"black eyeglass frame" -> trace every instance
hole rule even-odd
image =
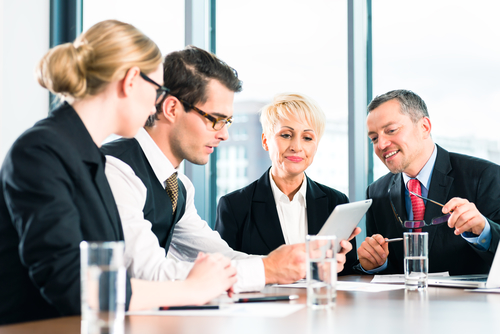
[[[393,212],[396,218],[401,224],[405,228],[413,229],[414,228],[421,228],[425,226],[434,226],[439,225],[448,221],[450,214],[447,214],[443,216],[433,218],[429,224],[424,220],[419,221],[413,220],[408,220],[403,223],[402,219],[398,215],[393,202],[391,194],[391,190],[395,182],[392,182],[388,190],[389,199],[391,206]],[[430,202],[438,205],[443,206],[443,205],[437,202],[416,194],[411,193],[422,199],[430,201]]]
[[[159,85],[159,84],[150,78],[145,74],[142,72],[140,72],[140,76],[146,81],[158,87],[156,90],[156,95],[155,106],[158,106],[163,100],[163,99],[166,95],[166,94],[170,92],[170,89],[164,86]]]
[[[212,127],[215,131],[219,131],[220,130],[225,126],[229,128],[232,124],[233,120],[232,121],[232,116],[228,118],[216,117],[213,116],[205,112],[186,101],[177,97],[176,97],[178,100],[190,109],[192,109],[207,119],[212,122]]]

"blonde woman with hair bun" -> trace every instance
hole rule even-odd
[[[18,138],[9,151],[0,170],[0,284],[3,288],[0,293],[0,325],[11,323],[80,314],[80,254],[79,245],[81,241],[119,241],[124,239],[118,211],[104,171],[105,159],[98,148],[111,133],[131,138],[154,112],[168,90],[163,85],[162,55],[156,44],[130,24],[110,20],[97,23],[73,42],[60,45],[48,51],[37,66],[36,75],[40,84],[58,96],[62,104]],[[127,277],[127,309],[134,310],[173,305],[201,304],[229,289],[236,282],[235,271],[228,259],[218,254],[210,255],[200,254],[186,281],[166,282],[149,282]]]
[[[262,108],[260,120],[263,128],[262,143],[264,150],[268,151],[272,165],[262,177],[249,185],[224,196],[219,201],[217,212],[216,229],[224,240],[235,250],[251,254],[266,255],[285,244],[303,244],[307,234],[317,234],[336,205],[348,202],[347,195],[310,179],[305,172],[312,163],[325,128],[326,118],[318,104],[311,98],[299,93],[283,93],[275,96],[272,102]],[[337,254],[337,271],[343,274],[351,273],[356,260],[356,254],[349,251],[356,247],[354,238],[361,230],[357,227],[350,237],[351,243],[345,239],[341,241],[342,251]]]

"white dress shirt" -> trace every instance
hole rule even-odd
[[[125,242],[125,264],[130,275],[136,278],[148,280],[174,280],[186,278],[199,252],[212,253],[220,253],[232,259],[232,263],[237,270],[237,276],[238,280],[234,287],[235,292],[252,291],[261,290],[265,285],[265,274],[263,262],[261,256],[254,256],[232,250],[216,231],[212,230],[208,225],[197,213],[194,203],[194,187],[190,180],[182,173],[178,173],[179,178],[186,188],[186,204],[185,213],[175,226],[169,252],[169,257],[166,257],[165,250],[160,246],[157,238],[151,229],[151,223],[144,218],[143,211],[146,199],[147,189],[128,164],[112,156],[106,156],[106,167],[105,171],[118,208],[123,227]],[[165,187],[165,181],[172,174],[177,171],[145,130],[141,129],[135,138],[139,143],[151,166],[159,182]]]
[[[285,241],[286,244],[304,243],[307,231],[307,206],[306,202],[307,182],[307,178],[304,177],[301,187],[294,196],[292,200],[279,189],[274,180],[270,171],[269,175],[273,196],[275,200],[277,210],[280,223]]]

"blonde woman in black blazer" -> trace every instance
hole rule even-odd
[[[37,71],[39,83],[65,100],[64,104],[19,137],[7,154],[0,172],[0,324],[80,314],[80,254],[79,245],[81,241],[123,241],[123,231],[115,202],[104,173],[104,156],[98,151],[103,140],[113,133],[127,137],[134,136],[167,91],[161,85],[163,78],[161,51],[152,41],[131,25],[115,21],[104,21],[93,26],[73,43],[64,44],[51,49],[40,62]],[[201,255],[186,281],[172,282],[148,282],[127,278],[127,309],[145,309],[166,304],[175,305],[204,303],[232,286],[235,281],[235,271],[223,257]]]
[[[262,177],[246,187],[221,197],[217,210],[216,229],[232,248],[249,254],[266,255],[283,244],[305,242],[305,234],[317,234],[336,205],[349,202],[347,196],[336,190],[316,182],[306,176],[305,171],[312,162],[325,126],[325,115],[317,104],[305,95],[284,93],[275,96],[274,101],[262,109],[260,120],[263,126],[262,143],[264,149],[268,151],[273,165]],[[343,250],[338,256],[338,271],[342,270],[346,261],[344,273],[349,273],[356,261],[356,253],[349,251],[356,247],[354,238],[351,242],[342,241]],[[287,211],[291,204],[299,215],[293,215]],[[358,227],[353,233],[352,238],[361,231]],[[347,252],[347,263],[345,256]]]

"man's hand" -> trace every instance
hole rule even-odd
[[[300,243],[302,244],[283,245],[273,251],[266,257],[263,260],[265,270],[266,284],[289,284],[305,277],[305,243]]]
[[[346,254],[350,251],[352,250],[352,246],[350,242],[349,241],[351,240],[357,235],[361,232],[361,228],[357,227],[356,227],[349,238],[348,241],[344,240],[341,240],[340,243],[341,248],[340,253],[336,254],[337,264],[337,273],[341,272],[344,268],[344,267],[346,260]]]
[[[389,254],[388,245],[383,236],[379,234],[374,235],[366,238],[358,249],[358,256],[361,266],[366,270],[371,270],[382,266],[385,262]]]
[[[455,197],[446,203],[442,209],[443,214],[447,214],[453,211],[448,221],[448,226],[451,228],[455,228],[454,235],[459,235],[465,232],[471,232],[476,235],[480,235],[485,227],[485,219],[478,210],[475,205],[476,204],[470,202],[466,199]]]

